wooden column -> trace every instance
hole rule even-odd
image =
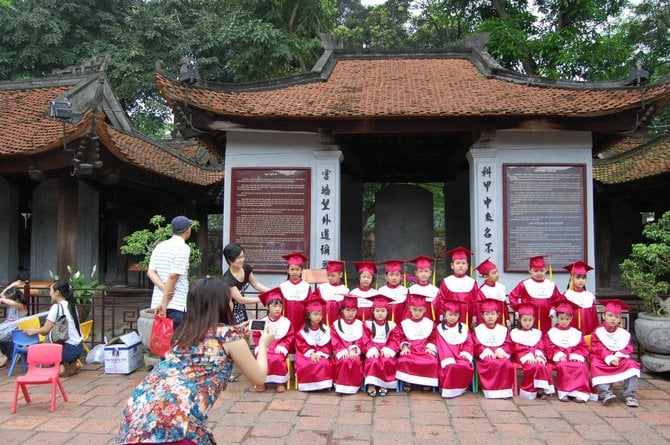
[[[79,203],[78,184],[78,179],[67,173],[62,175],[59,179],[58,209],[57,222],[57,265],[58,275],[62,278],[68,278],[67,266],[70,265],[76,269],[76,260],[77,230],[79,225],[78,208]]]

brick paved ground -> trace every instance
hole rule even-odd
[[[561,403],[554,399],[529,401],[518,398],[511,400],[487,400],[479,393],[445,401],[436,394],[420,392],[390,393],[388,397],[372,399],[365,395],[339,396],[332,392],[318,393],[301,393],[294,390],[279,395],[272,390],[256,394],[244,380],[230,384],[210,412],[210,424],[219,443],[315,445],[326,444],[424,444],[559,444],[638,444],[653,445],[670,443],[670,378],[666,375],[644,375],[639,390],[641,408],[627,408],[619,401],[607,407],[591,402],[587,404]],[[77,375],[63,380],[70,401],[65,404],[59,396],[55,413],[50,413],[48,386],[31,386],[32,403],[27,406],[21,395],[17,414],[10,413],[15,377],[6,377],[6,367],[0,377],[0,444],[82,444],[91,445],[112,443],[119,423],[122,406],[134,387],[147,373],[143,369],[128,375],[105,375],[99,365],[85,365],[85,369]]]

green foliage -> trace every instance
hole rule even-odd
[[[73,289],[77,304],[81,305],[81,321],[87,320],[92,309],[93,297],[97,293],[95,289],[100,289],[105,287],[102,283],[101,285],[96,277],[97,273],[97,265],[93,266],[90,276],[88,278],[78,270],[75,273],[73,268],[69,265],[67,267],[68,274],[70,275],[69,282]]]
[[[633,244],[630,256],[620,264],[622,275],[622,282],[644,301],[645,311],[654,316],[670,317],[670,300],[667,296],[670,292],[670,210],[657,221],[646,225],[643,229],[643,236],[650,242]]]
[[[154,215],[149,222],[153,229],[144,229],[136,231],[124,238],[125,243],[120,249],[121,253],[135,255],[142,258],[138,263],[139,268],[147,269],[152,251],[159,242],[169,239],[172,235],[172,230],[170,224],[163,225],[166,221],[165,217],[161,215]],[[190,263],[191,267],[196,267],[202,262],[202,253],[194,242],[187,242],[190,249]],[[192,227],[194,231],[198,229],[199,225],[198,221],[194,221]]]

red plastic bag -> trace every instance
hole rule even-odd
[[[151,332],[149,348],[152,353],[163,358],[166,352],[170,350],[171,345],[170,344],[172,335],[174,331],[173,328],[173,321],[169,318],[157,315],[155,317]]]

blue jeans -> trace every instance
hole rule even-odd
[[[179,325],[183,322],[186,313],[178,310],[172,309],[167,309],[166,312],[167,317],[173,320],[173,329],[176,330]]]
[[[80,358],[84,351],[83,347],[83,343],[79,343],[78,345],[74,345],[67,343],[63,343],[62,359],[62,363],[71,363],[75,361]]]

